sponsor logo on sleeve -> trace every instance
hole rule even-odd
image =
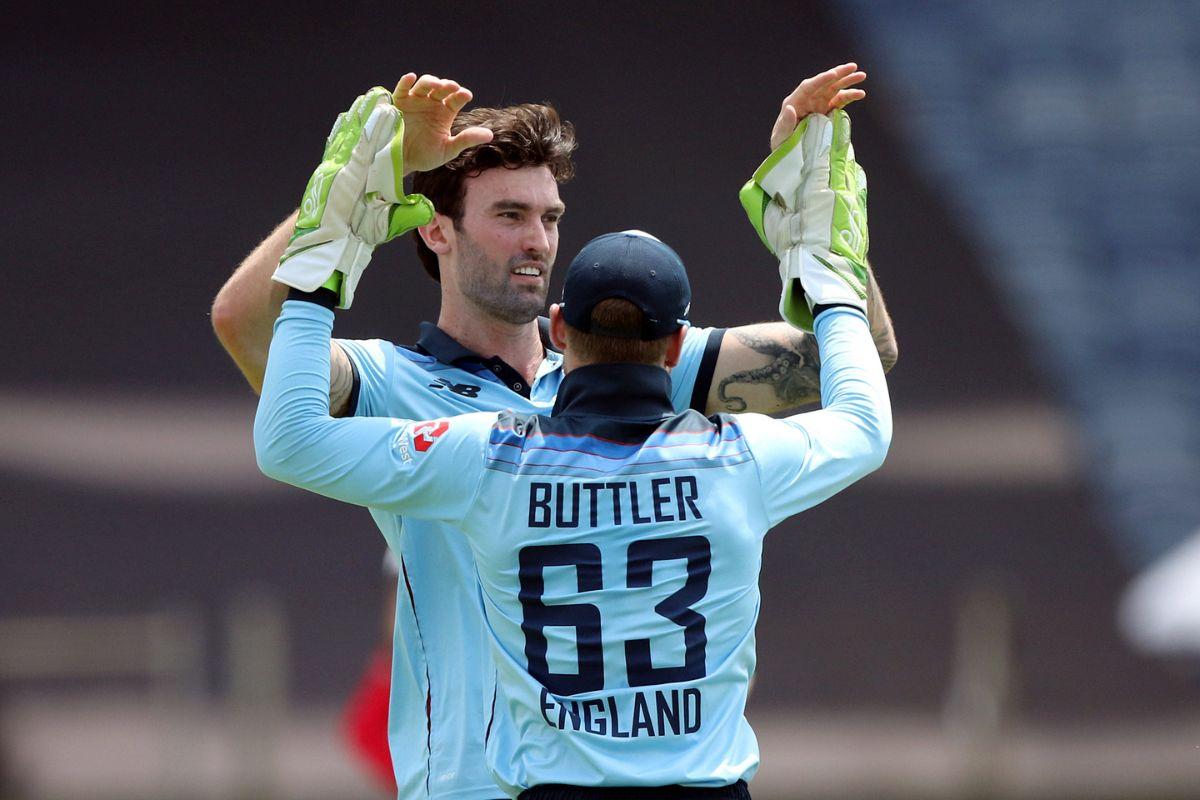
[[[450,424],[448,420],[437,420],[419,423],[412,430],[412,436],[413,446],[416,451],[422,453],[427,452],[435,443],[449,428]]]

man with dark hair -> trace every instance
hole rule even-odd
[[[684,346],[691,287],[676,252],[646,233],[626,230],[591,240],[569,266],[561,303],[551,307],[550,336],[565,351],[564,377],[552,415],[501,411],[419,422],[396,419],[333,419],[327,412],[326,373],[336,294],[291,292],[277,329],[255,426],[256,455],[265,474],[330,497],[446,524],[445,536],[465,536],[472,551],[496,675],[486,732],[488,767],[506,795],[527,800],[671,799],[750,800],[747,785],[758,767],[758,747],[743,710],[755,660],[754,639],[763,538],[769,528],[841,490],[881,465],[891,439],[891,421],[886,385],[865,318],[858,263],[846,274],[809,259],[798,274],[823,353],[823,409],[778,420],[760,415],[677,413],[672,407],[667,369],[678,363]]]
[[[332,416],[431,418],[481,410],[535,413],[552,408],[562,376],[562,361],[539,324],[558,245],[558,224],[564,210],[557,184],[570,177],[574,132],[549,107],[532,105],[459,114],[472,95],[455,82],[410,74],[390,93],[379,90],[364,96],[336,125],[323,163],[311,180],[299,212],[284,222],[247,258],[221,290],[213,306],[213,323],[219,338],[253,388],[260,390],[273,328],[287,289],[269,279],[278,264],[287,283],[311,292],[334,273],[340,276],[338,304],[347,306],[373,246],[416,226],[421,244],[434,258],[442,296],[437,325],[425,323],[415,347],[398,347],[381,340],[334,340],[330,346],[329,402]],[[444,525],[371,508],[372,515],[400,561],[389,735],[400,796],[483,800],[497,793],[483,765],[483,741],[490,704],[486,630],[476,602],[473,557],[461,536],[447,535]],[[820,361],[815,338],[780,322],[730,329],[687,329],[678,362],[670,373],[670,399],[674,410],[780,412],[818,399]],[[864,96],[855,86],[866,76],[848,63],[803,82],[785,101],[775,130],[791,131],[799,117],[831,110]],[[866,307],[881,361],[889,367],[897,355],[890,322],[872,278]],[[417,171],[416,185],[434,197],[405,196],[399,181],[407,171]],[[373,118],[380,109],[403,111],[403,120]],[[426,447],[435,440],[436,428],[422,433]],[[346,201],[344,217],[326,213]]]
[[[481,108],[459,113],[451,128],[456,131],[477,127],[489,130],[493,135],[490,142],[470,148],[436,169],[416,173],[413,178],[413,192],[429,199],[439,214],[450,219],[459,231],[463,220],[466,180],[487,170],[501,167],[512,170],[528,166],[545,166],[558,184],[565,183],[573,177],[575,169],[572,158],[576,145],[573,125],[562,121],[554,108],[545,104],[522,104],[500,108]],[[440,281],[439,257],[425,244],[419,231],[413,231],[413,236],[422,265],[433,280]]]

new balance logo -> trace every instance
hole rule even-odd
[[[456,394],[470,398],[477,398],[481,387],[477,385],[465,384],[457,384],[442,378],[437,378],[434,383],[428,384],[429,388],[437,390],[446,389]]]

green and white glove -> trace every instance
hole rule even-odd
[[[339,115],[328,137],[322,161],[310,178],[304,193],[296,226],[272,279],[309,293],[323,286],[339,292],[338,308],[350,308],[356,287],[375,247],[432,220],[434,210],[430,200],[419,194],[405,195],[403,188],[403,115],[392,103],[391,93],[380,86],[358,97],[348,111]]]
[[[865,173],[855,160],[850,137],[850,122],[845,110],[837,109],[828,116],[813,113],[800,122],[793,134],[763,162],[739,193],[739,198],[760,239],[780,261],[779,268],[783,286],[779,307],[783,319],[801,330],[813,331],[813,308],[817,305],[844,304],[866,309],[868,279],[867,256],[868,240]]]

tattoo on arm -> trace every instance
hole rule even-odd
[[[781,408],[795,408],[820,398],[820,360],[815,337],[791,330],[781,337],[765,335],[752,329],[732,329],[728,332],[735,336],[742,345],[769,358],[767,365],[733,373],[719,382],[718,397],[727,410],[734,413],[746,411],[748,404],[743,396],[729,392],[729,387],[741,384],[765,384],[773,388]]]

